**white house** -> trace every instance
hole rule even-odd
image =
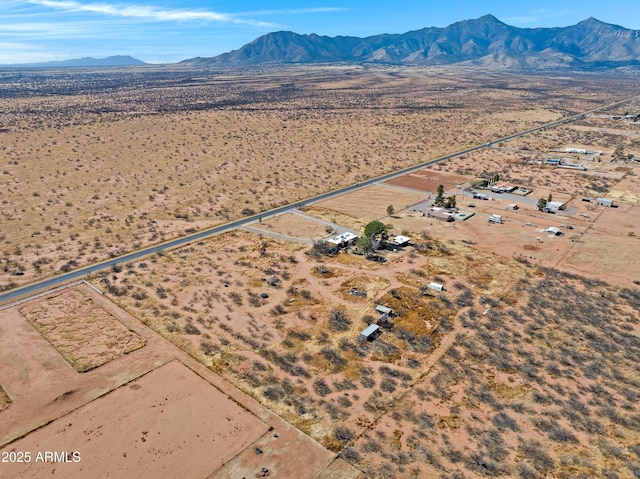
[[[551,201],[547,203],[546,207],[550,210],[554,212],[558,212],[558,211],[566,209],[566,205],[564,203],[557,201]]]
[[[327,242],[335,245],[339,247],[349,246],[349,245],[354,243],[358,236],[350,232],[345,232],[345,233],[338,235],[328,239]]]

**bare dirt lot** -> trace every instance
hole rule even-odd
[[[291,467],[303,463],[307,467],[300,477],[313,477],[333,462],[335,455],[318,444],[305,438],[303,434],[145,327],[134,317],[87,286],[77,286],[51,298],[45,297],[0,311],[0,375],[3,385],[0,431],[0,454],[29,452],[31,463],[0,462],[0,473],[3,478],[40,477],[56,473],[69,477],[112,477],[125,471],[136,477],[159,477],[171,471],[171,477],[186,473],[188,477],[237,477],[222,463],[243,458],[243,474],[250,477],[266,467],[275,473],[282,472],[285,478]],[[70,306],[90,299],[95,309],[108,313],[108,323],[116,321],[145,342],[144,346],[82,373],[75,370],[40,332],[21,313],[22,309],[33,314],[40,309],[51,312],[51,304],[60,298],[70,299]],[[65,316],[82,325],[85,320],[82,308],[70,307]],[[101,345],[101,336],[91,335],[89,341],[76,344],[79,350],[93,350],[91,340]],[[47,453],[69,454],[69,463],[54,462]],[[265,446],[269,429],[281,439]],[[355,478],[360,472],[347,464],[340,466]],[[263,447],[265,452],[256,464],[254,447]],[[289,454],[295,456],[300,463],[285,460]],[[73,462],[73,452],[79,453],[80,462]]]
[[[433,194],[435,194],[439,185],[443,185],[445,189],[451,189],[456,185],[468,181],[468,178],[460,175],[437,172],[432,169],[425,169],[386,181],[385,183],[423,191]]]
[[[33,463],[2,465],[3,477],[28,477],[39,478],[59,473],[68,478],[109,477],[127,472],[138,477],[205,477],[268,430],[268,426],[238,405],[230,401],[219,391],[179,362],[172,361],[101,397],[11,444],[8,450],[33,452]],[[36,452],[61,451],[79,452],[79,462],[59,463],[36,462]]]
[[[406,191],[399,188],[393,188],[382,185],[375,185],[358,190],[352,193],[328,200],[323,201],[316,204],[317,207],[340,211],[353,217],[362,219],[367,222],[376,219],[380,219],[388,217],[387,208],[391,205],[395,211],[400,211],[425,199],[425,195],[420,194],[416,192]]]

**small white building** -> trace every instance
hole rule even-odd
[[[371,324],[361,332],[359,338],[361,342],[371,341],[375,339],[380,333],[380,327],[376,324]]]
[[[350,232],[345,232],[345,233],[338,235],[328,239],[327,242],[336,246],[340,247],[344,247],[349,246],[354,243],[358,236]]]
[[[554,212],[557,212],[561,210],[565,210],[566,209],[566,205],[562,202],[556,201],[551,201],[547,203],[546,207],[550,210]]]
[[[377,305],[375,309],[375,311],[381,314],[383,314],[392,315],[393,313],[392,309],[388,307],[381,305]]]
[[[596,204],[602,206],[609,207],[613,207],[613,200],[611,199],[601,198],[597,198],[596,200]]]
[[[432,282],[429,284],[429,288],[438,291],[444,291],[445,289],[443,285],[438,283]]]
[[[562,236],[565,234],[557,227],[549,227],[548,229],[547,227],[546,233],[555,235],[556,236]]]
[[[496,223],[500,224],[504,223],[503,219],[501,215],[493,214],[489,217],[489,223]]]
[[[410,241],[410,238],[405,236],[399,235],[395,236],[393,240],[393,244],[397,246],[403,246],[407,245]]]

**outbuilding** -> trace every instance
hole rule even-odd
[[[410,238],[405,236],[400,235],[396,236],[395,236],[393,240],[393,244],[396,246],[405,246],[410,242]]]
[[[335,236],[327,240],[327,244],[328,243],[332,244],[338,247],[347,247],[353,245],[358,238],[358,236],[350,232],[345,232],[345,233]]]
[[[566,207],[565,203],[557,201],[549,201],[546,206],[550,210],[556,212],[566,209]]]
[[[438,291],[444,291],[445,287],[441,284],[433,282],[432,281],[429,285],[429,288]]]
[[[451,222],[455,221],[453,214],[443,209],[437,208],[432,208],[427,211],[426,216],[432,218],[433,218],[447,222]]]
[[[375,307],[375,311],[381,314],[383,314],[392,315],[393,313],[392,309],[388,307],[379,304]]]
[[[380,333],[380,327],[376,324],[371,324],[360,333],[359,340],[363,342],[370,341],[374,340]]]
[[[609,207],[613,207],[613,200],[611,199],[601,198],[597,198],[596,200],[596,204],[602,206]]]
[[[547,233],[552,234],[556,236],[562,236],[565,234],[557,227],[548,227],[546,231]]]

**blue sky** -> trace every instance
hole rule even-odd
[[[164,0],[0,0],[0,64],[58,60],[90,56],[100,58],[111,55],[126,54],[150,63],[170,63],[198,56],[213,56],[237,48],[268,32],[283,30],[332,36],[341,35],[366,36],[381,33],[399,33],[431,26],[442,27],[457,21],[479,17],[488,13],[511,25],[526,28],[571,25],[591,16],[606,22],[640,30],[640,2],[636,0],[620,0],[605,2],[598,0],[479,1],[419,0],[376,1],[334,0],[311,1],[203,0],[168,1]]]

